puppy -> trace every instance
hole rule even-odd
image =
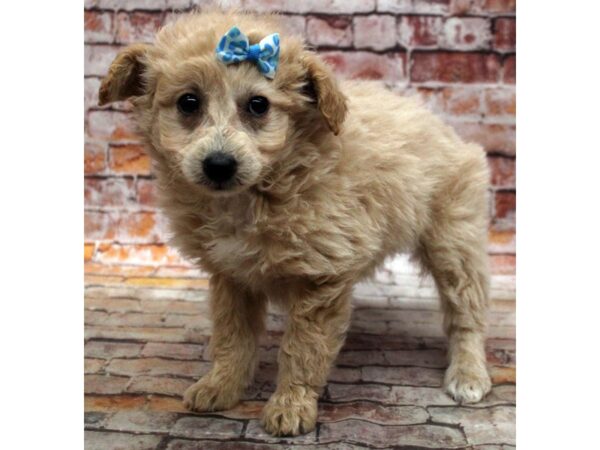
[[[264,327],[267,300],[280,303],[290,318],[279,349],[277,388],[263,410],[263,426],[273,435],[297,435],[315,429],[318,398],[350,323],[352,288],[356,282],[372,275],[388,255],[409,251],[435,279],[444,312],[444,328],[449,340],[449,363],[443,386],[458,402],[478,402],[491,388],[483,346],[489,279],[486,247],[488,170],[484,153],[479,146],[462,142],[451,129],[415,102],[393,94],[378,84],[357,81],[337,82],[327,65],[298,38],[287,35],[275,16],[216,11],[190,14],[161,29],[154,43],[128,46],[116,57],[99,90],[100,105],[130,98],[156,170],[161,205],[170,221],[176,247],[211,275],[210,291],[213,331],[210,346],[214,363],[210,371],[184,393],[184,405],[197,412],[233,408],[251,381],[256,364],[257,341]]]

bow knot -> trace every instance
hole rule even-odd
[[[279,58],[279,34],[275,33],[263,38],[258,44],[250,45],[247,36],[234,25],[221,39],[216,50],[216,54],[218,59],[227,65],[244,61],[251,61],[256,63],[258,70],[268,78],[273,79],[278,66]]]

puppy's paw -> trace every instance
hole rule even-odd
[[[223,410],[230,409],[239,402],[241,395],[240,389],[236,386],[232,386],[229,382],[217,383],[208,377],[204,377],[189,387],[185,392],[183,398],[184,405],[187,409],[198,412]]]
[[[265,406],[262,415],[262,423],[266,431],[275,436],[294,436],[307,433],[313,430],[316,426],[317,412],[317,395],[312,393],[308,394],[303,394],[293,391],[289,391],[284,393],[277,393],[273,394]]]
[[[448,368],[445,374],[444,385],[445,389],[454,399],[457,403],[475,403],[480,401],[491,389],[491,381],[487,370],[483,367],[471,367],[464,364],[451,364]]]

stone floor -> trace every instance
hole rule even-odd
[[[277,346],[285,318],[276,312],[269,315],[269,331],[262,341],[259,368],[255,382],[248,391],[244,401],[233,410],[208,414],[190,413],[182,407],[181,396],[186,387],[209,369],[206,347],[210,331],[206,298],[208,281],[195,271],[187,268],[128,266],[105,266],[87,262],[85,299],[85,445],[87,450],[104,449],[138,450],[143,449],[347,449],[372,448],[417,449],[424,448],[507,449],[515,447],[515,390],[514,298],[511,304],[505,285],[492,304],[490,335],[486,349],[494,386],[484,402],[468,406],[457,405],[440,389],[445,365],[445,341],[441,338],[440,313],[430,302],[403,301],[392,294],[379,298],[360,294],[387,291],[380,286],[362,287],[357,290],[353,326],[320,401],[317,429],[309,434],[294,438],[274,438],[264,432],[259,421],[261,409],[274,388]]]

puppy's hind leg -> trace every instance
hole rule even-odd
[[[421,243],[420,260],[433,276],[440,296],[444,319],[444,329],[449,341],[448,354],[449,362],[444,381],[445,390],[459,403],[474,403],[479,401],[491,390],[491,382],[487,371],[485,349],[485,336],[486,318],[489,300],[489,286],[488,259],[485,234],[486,230],[485,219],[476,217],[472,220],[443,221],[423,236]]]
[[[252,380],[256,365],[257,343],[259,336],[264,329],[264,320],[266,304],[263,298],[252,295],[240,286],[221,276],[212,276],[211,281],[211,291],[210,296],[213,325],[213,332],[210,343],[213,366],[207,374],[187,389],[184,395],[184,405],[189,409],[196,411],[208,411],[228,409],[236,405],[243,394],[244,390]]]

